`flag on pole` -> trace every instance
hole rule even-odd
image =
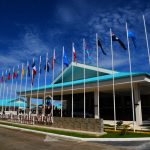
[[[69,64],[64,48],[63,50],[63,60],[64,66],[65,64],[68,68]]]
[[[8,78],[7,74],[7,70],[6,70],[4,78],[4,80],[6,83],[8,79],[6,78]]]
[[[28,62],[28,73],[27,71],[28,77],[30,77],[30,67]]]
[[[47,57],[46,59],[46,63],[44,69],[45,71],[49,72],[49,67],[50,69],[49,65],[49,61]]]
[[[34,59],[33,58],[32,71],[32,84],[33,86],[35,76],[36,74],[36,67]]]
[[[4,82],[4,74],[2,72],[1,82]]]
[[[52,60],[52,69],[54,69],[54,65],[56,57],[55,52],[55,48],[54,50]]]
[[[74,44],[73,46],[73,61],[76,62],[76,51],[74,47]]]
[[[119,42],[120,46],[125,50],[127,50],[127,49],[124,43],[113,33],[112,34],[112,41],[116,41]]]
[[[24,76],[25,71],[24,70],[24,66],[22,66],[22,79]]]
[[[89,61],[91,61],[91,59],[88,47],[86,41],[85,44],[85,52]]]
[[[19,64],[18,67],[16,75],[16,78],[18,78],[19,74]]]
[[[11,77],[10,72],[10,68],[9,71],[8,75],[7,80],[10,80]]]
[[[128,31],[128,38],[130,38],[131,39],[134,46],[136,49],[136,38],[134,33],[130,31]]]
[[[42,70],[42,66],[41,57],[40,55],[40,59],[39,68],[39,72],[41,75]]]
[[[13,75],[13,79],[14,79],[18,76],[17,75],[14,69]]]
[[[99,48],[100,47],[103,54],[106,55],[107,55],[102,46],[100,38],[97,39],[98,41],[97,40],[98,44]]]

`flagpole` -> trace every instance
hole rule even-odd
[[[62,81],[61,94],[61,118],[63,116],[62,112],[64,111],[62,110],[63,108],[63,65],[64,61],[63,63],[64,53],[64,46],[63,46],[62,59]]]
[[[74,99],[73,94],[73,49],[72,52],[72,119],[73,117],[73,99],[74,101],[73,97]],[[72,50],[74,47],[74,43],[72,43]]]
[[[29,113],[30,117],[31,115],[32,110],[31,112],[32,109],[31,105],[32,99],[32,90],[33,86],[34,76],[33,65],[32,67],[32,79],[31,86],[31,90],[30,103],[30,107],[29,111],[30,109]],[[34,56],[33,58],[33,63],[34,65]]]
[[[20,102],[21,96],[22,84],[22,76],[23,64],[22,65],[21,76],[20,89],[19,104],[19,107],[18,112],[19,110],[18,114],[20,111]]]
[[[27,69],[28,71],[28,66],[29,64],[27,60],[27,64],[26,75],[25,88],[25,100],[26,98],[26,94],[28,81],[27,79],[28,73]],[[24,116],[26,112],[25,102],[24,103]],[[26,99],[26,101],[27,101],[27,100]]]
[[[150,66],[150,53],[149,44],[148,40],[147,29],[145,21],[145,16],[143,14],[143,19],[145,32],[146,41],[147,49],[148,56],[149,64]]]
[[[54,94],[54,89],[53,85],[55,84],[53,84],[54,78],[54,74],[55,62],[54,63],[55,59],[55,50],[54,48],[53,57],[53,58],[52,62],[53,60],[52,64],[53,66],[52,70],[53,68],[52,72],[53,70],[52,75],[52,118],[53,116],[53,110],[54,112],[53,108],[54,104],[53,105],[54,100],[53,102],[54,98],[53,99]]]
[[[2,107],[2,111],[4,111],[4,102],[3,104],[5,92],[5,85],[6,87],[5,83],[6,85],[5,81],[6,83],[5,79],[5,75],[4,77],[4,83],[3,96]],[[5,74],[6,76],[7,78],[7,69]]]
[[[116,99],[115,86],[114,72],[114,55],[113,51],[112,38],[112,31],[110,27],[110,32],[111,44],[111,48],[112,62],[112,69],[113,83],[113,97],[114,111],[114,128],[116,132]]]
[[[17,93],[16,95],[18,85],[18,81],[17,81],[19,70],[19,66],[18,64],[18,69],[16,73],[17,73],[16,76],[16,82],[15,93],[15,97],[17,100]],[[14,112],[15,110],[15,100],[14,102]]]
[[[84,57],[83,55],[84,59],[83,57],[84,61],[84,118],[86,118],[86,109],[85,104],[86,106],[86,102],[85,99],[86,101],[85,92],[85,39],[83,39],[83,53]]]
[[[46,83],[47,71],[48,59],[48,52],[46,55],[46,62],[45,75],[45,83],[44,96],[44,111],[43,112],[45,116],[45,101],[46,89]]]
[[[2,100],[3,101],[2,97],[3,85],[3,81],[4,83],[3,78],[4,78],[3,75],[3,71],[2,73],[1,82],[0,93],[0,97]],[[1,110],[2,111],[2,107]],[[3,113],[4,112],[2,112],[2,113]]]
[[[135,114],[134,101],[134,97],[133,88],[133,84],[132,71],[131,61],[130,48],[128,34],[128,26],[126,21],[126,29],[127,37],[128,51],[129,62],[130,72],[130,77],[131,91],[132,100],[132,104],[133,118],[133,129],[135,133]]]
[[[40,73],[41,69],[41,55],[40,58],[39,65],[39,69],[38,82],[38,86],[37,95],[36,108],[36,115],[38,115],[38,101],[39,91],[39,87],[40,77],[41,71]]]
[[[97,113],[98,117],[97,115],[98,119],[100,117],[99,112],[99,79],[98,81],[99,74],[99,70],[98,72],[99,68],[99,57],[98,44],[98,34],[96,32],[96,44],[97,58],[97,84],[98,96],[97,94],[98,98],[98,115]]]
[[[7,107],[8,99],[7,100],[8,96],[8,87],[7,85],[6,97],[6,102],[5,111],[7,111]]]
[[[9,67],[9,72],[7,78],[8,81],[10,78],[10,69]],[[8,104],[8,112],[9,110],[9,105],[11,104]],[[8,92],[7,94],[7,99],[8,97]],[[8,86],[7,87],[8,89]]]
[[[13,83],[13,79],[14,67],[13,67],[12,80],[11,88],[10,95],[10,102],[12,98],[12,91]],[[10,104],[9,106],[9,112],[10,110]]]

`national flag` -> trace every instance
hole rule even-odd
[[[25,69],[24,71],[24,66],[22,64],[22,78],[24,77]]]
[[[69,64],[66,54],[64,49],[63,52],[63,60],[64,66],[65,64],[68,68]]]
[[[8,78],[7,73],[7,69],[4,76],[4,82],[7,82]]]
[[[106,54],[102,46],[100,38],[97,39],[98,45],[100,47],[103,54],[106,55]]]
[[[8,75],[7,80],[10,80],[11,77],[10,72],[10,68],[9,71]]]
[[[119,42],[120,46],[125,50],[127,49],[124,43],[113,33],[112,34],[112,41],[116,41]]]
[[[41,75],[42,70],[41,57],[42,56],[40,56],[39,68],[39,72]]]
[[[18,76],[17,75],[14,69],[13,75],[13,79],[14,79]]]
[[[4,82],[4,74],[2,72],[1,82]]]
[[[29,62],[27,68],[28,66],[28,72],[27,73],[29,78],[30,76],[30,69]]]
[[[46,63],[44,69],[45,71],[49,72],[49,67],[50,69],[49,65],[49,61],[47,57],[46,59]]]
[[[52,69],[54,69],[54,65],[56,57],[55,52],[55,48],[54,50],[52,60]]]
[[[74,44],[73,46],[73,61],[76,62],[76,51],[74,47]]]
[[[87,43],[85,43],[85,53],[87,56],[89,61],[90,60],[91,62],[91,56],[90,58],[89,50],[87,46]]]
[[[35,76],[36,74],[36,67],[34,59],[33,58],[32,71],[32,84],[33,86]]]
[[[131,39],[134,46],[136,49],[136,38],[134,33],[130,31],[128,31],[128,38],[130,38]]]
[[[18,78],[19,74],[19,64],[18,67],[16,75],[16,78]]]

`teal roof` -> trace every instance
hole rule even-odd
[[[73,78],[76,82],[76,80],[80,80],[84,79],[84,70],[85,72],[85,79],[96,77],[97,77],[97,75],[98,73],[98,76],[102,76],[114,73],[118,73],[115,71],[114,71],[106,69],[99,67],[91,66],[83,64],[73,62],[68,66],[70,67],[65,68],[65,70],[63,72],[63,81],[66,82],[71,82],[72,80],[72,70],[73,72]],[[55,84],[61,83],[62,81],[62,73],[52,82]]]
[[[113,75],[112,74],[108,74],[110,75],[107,75],[96,77],[85,79],[85,83],[87,84],[88,83],[95,83],[98,81],[96,80],[101,81],[108,81],[113,79]],[[46,89],[51,89],[52,87],[55,88],[61,88],[63,85],[63,87],[67,87],[72,85],[72,82],[65,82],[63,83],[53,84],[46,86]],[[122,72],[120,73],[115,73],[114,76],[115,79],[120,79],[128,77],[130,77],[130,73],[128,72]],[[132,76],[136,76],[145,75],[150,77],[150,75],[146,73],[138,72],[134,72],[136,73],[132,73]],[[84,83],[84,79],[80,80],[73,81],[73,85],[77,85],[82,84]],[[39,87],[39,90],[44,90],[45,88],[45,86],[40,86],[42,87]],[[37,91],[38,89],[38,88],[33,88],[32,91]],[[27,90],[27,92],[30,92],[30,90]],[[24,92],[23,90],[22,92]]]
[[[13,107],[15,102],[15,107],[20,107],[18,106],[23,107],[24,107],[24,103],[26,107],[26,103],[21,101],[15,101],[19,99],[17,98],[15,99],[7,99],[9,100],[3,99],[5,100],[1,99],[0,100],[0,106],[8,106]]]

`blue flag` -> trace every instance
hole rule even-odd
[[[65,51],[63,49],[63,60],[64,66],[65,64],[68,68],[69,64]]]
[[[130,31],[128,31],[128,36],[132,41],[135,48],[136,48],[136,39],[134,33]]]

